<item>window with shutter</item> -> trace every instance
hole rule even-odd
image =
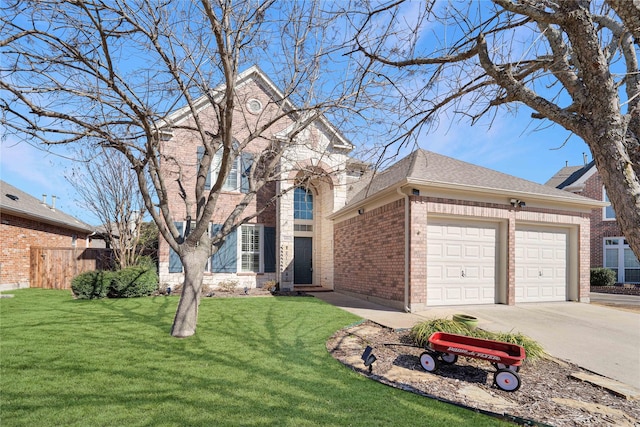
[[[261,234],[262,227],[258,225],[243,225],[241,228],[241,271],[246,272],[261,272],[261,261],[262,243]]]
[[[223,191],[235,192],[239,191],[245,193],[249,191],[249,174],[253,161],[253,155],[249,153],[241,153],[234,161],[222,188]],[[205,189],[210,189],[213,181],[216,181],[222,162],[223,150],[219,149],[214,155],[211,164],[211,168],[206,178]],[[198,157],[198,166],[204,154],[204,147],[198,147],[197,151]]]

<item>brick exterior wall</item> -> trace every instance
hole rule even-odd
[[[566,210],[528,207],[521,210],[504,204],[418,196],[409,196],[409,253],[408,276],[409,293],[408,310],[415,311],[427,309],[426,301],[429,290],[427,276],[427,226],[429,217],[474,220],[487,220],[499,224],[498,251],[502,253],[496,269],[496,286],[500,287],[500,303],[515,304],[515,233],[520,224],[559,227],[567,230],[569,239],[568,246],[569,290],[566,297],[583,302],[589,302],[589,271],[590,239],[589,214]],[[405,199],[400,199],[375,209],[367,210],[362,214],[334,224],[334,290],[352,294],[397,308],[404,308],[405,248]]]
[[[295,235],[293,213],[293,192],[281,194],[286,190],[297,184],[298,173],[302,171],[315,170],[327,175],[327,183],[311,181],[311,185],[318,189],[313,227],[313,284],[330,288],[333,284],[332,243],[332,222],[327,218],[334,210],[334,206],[343,206],[347,190],[341,184],[344,178],[336,176],[344,173],[347,156],[343,149],[327,148],[335,136],[316,123],[298,134],[295,142],[283,142],[285,150],[277,171],[280,175],[276,181],[268,183],[245,208],[240,218],[253,215],[269,202],[273,203],[249,222],[276,228],[276,242],[277,272],[261,274],[249,273],[205,273],[203,281],[205,285],[215,286],[219,281],[229,279],[239,281],[241,287],[256,287],[269,280],[278,280],[282,289],[293,288],[293,244]],[[189,130],[194,124],[192,116],[186,116],[176,121],[172,137],[162,143],[162,166],[170,198],[169,205],[174,221],[184,221],[187,216],[195,217],[195,203],[193,191],[197,172],[199,139],[193,137]],[[251,79],[238,87],[233,134],[237,141],[242,142],[259,128],[282,114],[281,106],[271,98],[270,88],[264,87],[259,80]],[[281,117],[263,133],[263,137],[252,140],[242,151],[259,155],[276,136],[292,126],[291,117]],[[160,237],[159,248],[159,270],[161,286],[180,284],[183,280],[183,273],[169,273],[169,245]],[[223,223],[245,194],[224,191],[220,194],[212,219],[212,223]],[[211,106],[204,106],[198,114],[202,123],[211,123],[213,131],[217,119]],[[247,100],[258,99],[264,108],[258,115],[246,110]],[[182,200],[177,180],[179,176],[190,200]],[[274,203],[273,196],[281,193]]]
[[[404,255],[405,251],[404,232],[405,227],[404,214],[405,201],[401,199],[347,220],[334,224],[334,290],[344,291],[360,295],[402,304],[404,300]]]
[[[604,237],[619,237],[623,235],[616,220],[604,220],[603,208],[592,209],[591,218],[591,268],[603,267],[604,260],[603,247]],[[585,181],[585,186],[582,192],[577,194],[597,200],[603,200],[603,183],[599,173],[596,172]]]
[[[409,215],[411,227],[409,234],[409,293],[410,297],[408,303],[409,307],[416,306],[426,305],[428,289],[426,285],[427,281],[427,265],[425,261],[427,258],[427,218],[428,204],[426,198],[411,196],[409,199]]]
[[[0,226],[0,235],[2,239],[0,255],[0,285],[16,285],[25,286],[29,284],[30,261],[30,250],[32,246],[72,248],[73,235],[77,236],[76,247],[82,248],[87,246],[87,234],[74,230],[12,215],[2,214]]]

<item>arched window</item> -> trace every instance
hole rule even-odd
[[[313,219],[313,196],[310,190],[298,187],[294,192],[294,219],[311,220]]]

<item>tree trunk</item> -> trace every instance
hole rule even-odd
[[[204,269],[208,256],[208,251],[199,248],[189,248],[187,247],[181,256],[185,277],[181,296],[172,327],[171,334],[173,337],[184,338],[194,335],[196,330]]]
[[[594,132],[593,136],[586,135],[582,137],[588,143],[607,192],[608,197],[616,214],[616,219],[620,225],[622,232],[636,256],[640,259],[640,182],[634,168],[634,163],[626,148],[624,131],[622,127],[601,125],[600,132]],[[599,139],[596,135],[601,135]]]

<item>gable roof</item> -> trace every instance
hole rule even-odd
[[[579,192],[583,190],[586,180],[596,172],[595,161],[593,160],[583,166],[568,166],[563,168],[545,183],[545,185],[568,191]]]
[[[267,92],[275,102],[283,102],[286,111],[295,111],[296,108],[269,77],[256,65],[254,65],[237,75],[236,82],[237,87],[243,86],[253,80]],[[332,144],[338,148],[343,148],[353,149],[353,145],[333,124],[329,122],[325,116],[321,114],[316,120],[318,125],[332,134]],[[168,116],[166,120],[158,121],[157,127],[167,136],[171,136],[171,131],[161,129],[168,129],[192,115],[190,107],[188,105],[175,111]],[[195,108],[199,111],[210,105],[210,99],[206,94],[194,101]],[[214,99],[219,100],[223,96],[226,84],[222,83],[212,90]],[[290,126],[284,132],[293,130],[295,126]]]
[[[353,187],[347,204],[342,211],[363,203],[366,199],[388,191],[393,191],[405,185],[425,186],[435,188],[456,190],[473,191],[479,194],[496,194],[511,197],[534,198],[544,200],[551,200],[590,207],[601,206],[597,202],[591,199],[493,170],[432,152],[420,148],[382,172],[365,175],[360,183]]]
[[[0,180],[0,212],[34,220],[78,231],[89,233],[93,231],[93,227],[58,209],[51,207],[39,200],[5,181]]]

